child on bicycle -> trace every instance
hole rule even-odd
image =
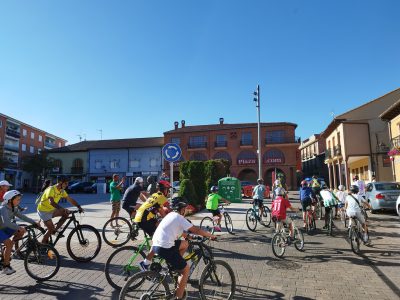
[[[292,241],[294,240],[294,236],[293,227],[291,223],[291,218],[287,219],[286,216],[286,210],[289,209],[294,212],[297,212],[298,210],[292,207],[291,204],[285,195],[286,195],[286,191],[283,188],[279,187],[275,190],[276,192],[276,197],[273,201],[271,211],[272,209],[272,217],[274,222],[280,221],[285,224],[289,225],[289,227],[290,237]]]
[[[16,272],[10,265],[11,250],[16,240],[20,239],[24,234],[27,231],[22,227],[13,222],[15,216],[29,223],[33,224],[37,224],[34,220],[26,216],[21,213],[18,207],[21,201],[22,194],[16,190],[10,190],[4,194],[3,200],[2,204],[0,208],[0,243],[4,244],[5,248],[3,252],[3,274],[10,275]],[[12,240],[11,239],[12,236],[14,236]]]
[[[303,222],[303,228],[306,228],[306,215],[307,207],[311,205],[312,211],[314,211],[314,207],[312,205],[312,200],[315,196],[315,195],[312,189],[308,184],[309,183],[305,180],[304,179],[301,183],[300,192],[300,199],[302,208]]]
[[[219,195],[218,194],[218,188],[217,186],[213,186],[209,189],[211,193],[207,196],[206,201],[206,208],[212,213],[213,217],[216,221],[217,225],[215,226],[214,230],[220,232],[222,231],[220,225],[222,217],[222,216],[218,208],[218,206],[221,201],[227,204],[230,204],[230,202]]]
[[[361,205],[365,205],[370,208],[371,208],[370,204],[364,199],[364,197],[359,194],[359,187],[356,185],[351,185],[349,192],[346,198],[345,208],[347,214],[350,219],[349,222],[349,229],[351,226],[351,218],[355,216],[362,226],[364,233],[363,237],[364,243],[368,243],[368,228],[364,217],[362,214],[361,209]]]
[[[254,205],[258,206],[260,211],[259,218],[263,215],[263,203],[264,195],[266,188],[264,184],[263,185],[264,182],[262,178],[261,178],[257,180],[257,183],[258,185],[254,187],[252,194],[253,201]]]
[[[327,185],[323,185],[321,190],[320,193],[321,198],[322,198],[325,209],[325,227],[324,225],[323,229],[328,229],[328,225],[330,212],[336,204],[337,203],[337,199],[335,195],[330,191]],[[335,227],[334,223],[333,226],[334,227]]]

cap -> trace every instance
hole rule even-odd
[[[12,186],[7,180],[3,180],[1,181],[0,182],[0,186]]]

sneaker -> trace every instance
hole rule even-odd
[[[222,232],[221,228],[219,226],[215,226],[214,229],[214,230],[218,232]]]
[[[144,261],[141,261],[138,265],[140,266],[138,267],[142,270],[140,271],[148,271],[149,269],[149,267],[150,265],[145,264]]]
[[[16,272],[11,266],[7,266],[3,268],[3,272],[1,273],[8,275],[10,275]]]
[[[328,227],[326,224],[324,227],[323,225],[323,229],[327,229]]]
[[[368,234],[366,233],[363,234],[363,239],[364,243],[367,243],[368,241]]]

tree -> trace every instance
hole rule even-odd
[[[47,173],[55,166],[53,158],[52,160],[48,158],[46,153],[42,153],[37,155],[27,156],[22,158],[22,169],[27,172],[31,173],[34,176],[40,175],[47,176]]]

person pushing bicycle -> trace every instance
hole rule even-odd
[[[312,200],[315,196],[315,195],[311,187],[309,187],[308,183],[305,179],[301,182],[300,193],[300,199],[302,208],[303,222],[303,228],[306,228],[306,216],[307,206],[311,206],[312,211],[314,212],[314,208],[312,205]]]
[[[211,212],[216,221],[217,225],[214,228],[214,230],[220,232],[222,231],[220,225],[222,217],[220,210],[218,208],[219,203],[222,202],[227,203],[225,204],[230,204],[231,202],[223,198],[216,192],[218,192],[218,188],[217,186],[213,186],[209,189],[211,193],[207,196],[206,201],[206,210],[207,208],[209,212]]]

